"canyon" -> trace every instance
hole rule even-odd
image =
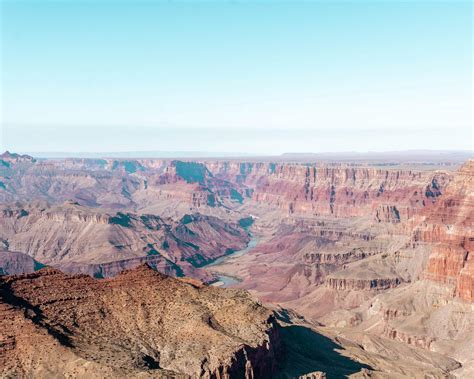
[[[177,220],[146,214],[141,215],[125,212],[107,213],[89,209],[75,202],[66,202],[60,205],[49,206],[42,202],[21,205],[5,206],[0,211],[2,215],[0,222],[2,233],[1,240],[6,250],[20,251],[45,264],[59,268],[66,272],[76,272],[87,273],[97,277],[110,277],[123,270],[146,262],[155,266],[165,273],[177,276],[194,276],[207,275],[198,267],[218,257],[245,246],[249,238],[246,231],[241,228],[237,224],[227,223],[213,216],[206,216],[198,213],[185,215]]]
[[[17,329],[4,337],[0,357],[10,364],[8,374],[27,372],[41,375],[49,370],[65,370],[86,375],[182,375],[208,377],[317,377],[325,372],[328,377],[469,377],[474,375],[474,253],[474,161],[393,161],[328,159],[318,162],[284,158],[276,160],[264,158],[217,160],[85,158],[41,159],[7,153],[0,156],[0,266],[2,277],[2,311]],[[34,340],[49,347],[67,358],[48,363],[37,361],[25,344],[28,339],[21,325],[35,332]],[[200,339],[191,345],[189,335],[171,334],[171,330],[203,330]],[[106,335],[126,336],[127,345],[105,344]],[[333,369],[320,358],[328,353],[341,352]],[[230,288],[215,288],[221,276],[234,277]],[[152,320],[164,313],[174,316],[157,324]],[[211,338],[214,351],[205,353],[205,338]],[[93,299],[101,299],[100,309],[91,309]],[[164,302],[178,308],[164,311]],[[204,301],[208,310],[204,318],[201,307]],[[98,328],[91,345],[91,329]],[[143,319],[133,320],[131,314],[140,314]],[[246,249],[250,241],[256,240],[256,246]],[[68,358],[79,363],[68,367]]]

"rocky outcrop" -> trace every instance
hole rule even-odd
[[[418,336],[411,334],[405,333],[395,329],[387,325],[382,335],[388,338],[405,343],[406,344],[425,349],[429,350],[434,340],[434,338],[427,337],[426,335],[422,336]]]
[[[375,219],[379,222],[385,222],[398,223],[401,221],[400,218],[400,212],[397,207],[398,206],[392,205],[381,205],[379,206],[378,206],[375,212]]]
[[[353,249],[352,251],[346,252],[335,253],[327,252],[308,252],[303,255],[302,259],[304,263],[309,264],[322,264],[329,265],[342,266],[345,264],[356,260],[363,259],[369,255],[367,252],[362,249]]]
[[[298,379],[326,379],[326,375],[324,372],[318,371],[316,372],[314,372],[300,376],[299,377]]]
[[[270,377],[276,369],[280,348],[279,334],[272,312],[255,303],[246,292],[223,290],[206,286],[197,286],[162,275],[145,266],[126,272],[110,280],[96,280],[88,276],[68,276],[52,269],[44,269],[35,274],[0,278],[0,376],[30,376],[41,377],[62,375],[80,377],[128,377],[133,376],[160,377],[245,378]]]
[[[351,278],[347,278],[327,277],[325,282],[327,287],[332,289],[345,291],[350,290],[384,290],[396,287],[402,283],[402,280],[399,278],[367,278],[361,279]]]

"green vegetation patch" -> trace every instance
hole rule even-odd
[[[248,217],[246,217],[239,220],[239,225],[243,228],[247,228],[251,226],[254,222],[254,219],[250,216]]]
[[[178,176],[182,177],[186,182],[191,183],[199,183],[203,184],[205,180],[205,177],[208,172],[206,167],[202,163],[192,162],[175,161],[176,172]]]
[[[131,217],[128,215],[121,212],[118,212],[117,214],[109,219],[109,223],[111,224],[118,225],[125,227],[130,227],[131,225]]]
[[[147,253],[148,256],[156,255],[160,255],[159,251],[158,251],[154,248],[152,244],[147,244],[147,246],[149,249],[149,251]]]
[[[235,189],[231,189],[230,194],[232,200],[236,200],[237,201],[241,204],[242,204],[244,199],[242,195],[237,191]]]
[[[181,223],[185,225],[190,223],[194,221],[194,219],[191,215],[187,214],[185,214],[180,221]]]
[[[214,195],[213,194],[209,194],[207,197],[207,205],[212,206],[210,207],[215,207],[216,205],[216,200]]]

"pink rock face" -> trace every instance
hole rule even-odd
[[[464,266],[460,272],[457,282],[457,293],[459,297],[468,301],[474,302],[474,259],[471,253],[464,262]]]
[[[471,160],[461,167],[455,175],[453,180],[446,189],[445,193],[437,204],[426,209],[426,222],[419,237],[423,240],[433,243],[434,247],[427,266],[426,275],[431,280],[455,285],[457,296],[468,301],[474,301],[474,226],[474,160]]]
[[[331,215],[337,217],[368,216],[375,217],[377,221],[396,222],[410,218],[438,197],[451,178],[449,173],[403,169],[399,170],[343,166],[343,164],[335,165],[316,165],[310,166],[290,164],[260,163],[214,162],[208,164],[210,171],[217,177],[248,186],[255,201],[277,207],[291,214]]]

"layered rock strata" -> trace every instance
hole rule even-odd
[[[27,254],[41,263],[61,267],[66,271],[90,273],[98,277],[108,277],[114,275],[120,271],[147,262],[164,273],[180,276],[192,273],[199,277],[199,267],[235,250],[243,249],[249,240],[248,233],[237,224],[224,222],[216,217],[197,214],[187,214],[176,221],[154,215],[117,212],[111,213],[96,211],[73,202],[69,202],[58,206],[51,206],[42,203],[21,205],[3,206],[0,210],[0,238],[5,248]]]
[[[447,188],[440,201],[426,210],[427,215],[425,220],[416,233],[416,239],[421,241],[428,242],[434,246],[426,270],[426,277],[434,281],[454,285],[456,296],[468,301],[474,301],[474,160],[470,160],[460,168]]]

